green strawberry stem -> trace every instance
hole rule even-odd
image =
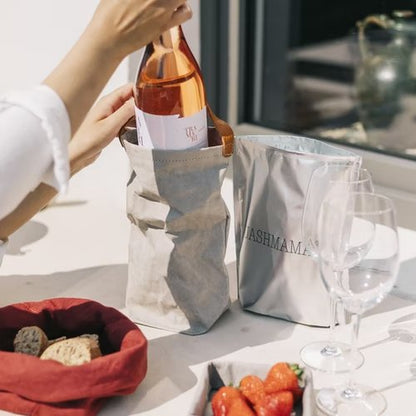
[[[291,370],[295,373],[299,381],[302,381],[302,376],[304,371],[303,368],[300,367],[299,364],[294,363],[290,363],[289,366]]]

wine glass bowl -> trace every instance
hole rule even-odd
[[[371,176],[368,170],[360,168],[357,164],[353,164],[334,163],[329,165],[325,164],[314,170],[310,179],[305,199],[305,204],[302,217],[302,222],[301,227],[303,240],[307,246],[309,253],[314,259],[318,259],[319,243],[317,232],[317,221],[322,203],[324,199],[328,198],[332,195],[343,194],[347,192],[374,192],[374,189]]]
[[[360,314],[380,303],[393,287],[397,275],[398,265],[398,242],[396,226],[390,217],[393,208],[389,199],[381,195],[362,193],[351,193],[347,198],[347,203],[339,198],[323,202],[319,228],[321,235],[320,255],[324,270],[330,266],[335,273],[323,272],[324,281],[330,290],[338,297],[349,312]],[[337,229],[333,229],[330,225],[333,221],[335,216],[339,225]]]

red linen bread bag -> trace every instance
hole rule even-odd
[[[41,416],[88,416],[96,415],[107,397],[132,393],[143,379],[147,368],[147,341],[136,325],[115,309],[107,307],[90,300],[66,298],[57,298],[38,302],[31,302],[16,304],[0,308],[0,409],[26,415]],[[50,340],[63,336],[69,338],[88,333],[94,333],[98,335],[103,356],[95,359],[88,363],[76,366],[67,366],[51,360],[41,360],[37,357],[13,352],[13,340],[18,330],[25,326],[35,326],[43,329]]]

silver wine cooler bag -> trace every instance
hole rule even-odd
[[[361,163],[360,157],[353,153],[317,140],[296,136],[280,135],[276,136],[236,136],[233,161],[234,203],[239,302],[243,308],[250,311],[308,325],[325,326],[329,325],[329,299],[328,294],[319,275],[319,267],[309,254],[301,237],[301,222],[305,198],[310,177],[314,169],[325,163]]]
[[[203,149],[178,151],[148,149],[138,146],[135,128],[129,127],[119,137],[128,157],[133,172],[127,185],[127,215],[131,223],[126,306],[129,315],[135,322],[163,329],[190,334],[199,334],[207,331],[229,306],[229,285],[227,271],[224,262],[229,225],[229,213],[221,195],[221,187],[232,152],[233,135],[226,141],[211,129],[209,133],[210,138],[220,144]]]

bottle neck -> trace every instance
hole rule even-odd
[[[181,26],[176,26],[161,34],[158,38],[153,41],[153,45],[156,50],[160,48],[170,50],[178,48],[180,40],[183,38],[183,34]]]

